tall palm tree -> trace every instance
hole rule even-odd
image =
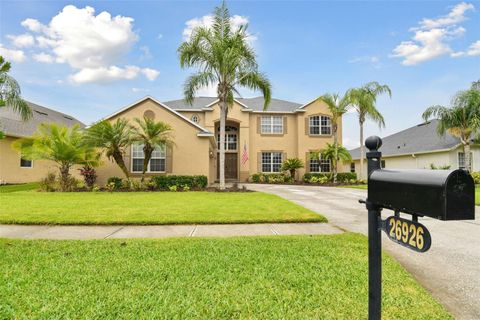
[[[234,94],[238,94],[237,87],[244,87],[255,90],[260,90],[264,97],[264,110],[268,107],[271,97],[271,86],[266,76],[259,72],[254,51],[247,43],[246,25],[241,26],[236,30],[232,29],[229,12],[224,1],[221,6],[214,9],[214,22],[212,28],[198,27],[194,29],[189,40],[181,44],[178,50],[181,68],[195,67],[200,70],[188,78],[184,86],[184,95],[187,102],[192,103],[195,96],[199,89],[212,85],[216,86],[220,110],[220,144],[219,157],[220,189],[225,189],[225,126],[228,108],[233,105]]]
[[[129,179],[129,172],[123,158],[126,148],[131,145],[133,132],[127,120],[119,117],[115,122],[112,122],[105,120],[91,126],[86,133],[86,142],[93,146],[102,149],[110,160],[113,159],[125,175],[128,181]]]
[[[134,132],[132,137],[132,141],[139,143],[143,145],[144,158],[142,174],[142,181],[144,181],[145,172],[147,171],[152,154],[156,147],[161,146],[166,147],[173,144],[172,129],[170,125],[163,122],[162,121],[156,122],[152,119],[145,117],[141,119],[136,118],[135,121],[138,125],[138,128],[134,126]]]
[[[13,148],[21,152],[22,157],[31,160],[48,160],[57,162],[60,174],[60,186],[62,191],[67,191],[70,174],[70,170],[72,166],[78,164],[93,167],[99,164],[99,155],[94,148],[84,142],[82,131],[80,126],[76,125],[69,127],[63,126],[54,123],[40,124],[37,131],[31,137],[18,139],[12,144]]]
[[[360,136],[360,177],[363,178],[363,166],[365,154],[364,139],[364,124],[367,118],[378,124],[380,128],[385,126],[385,122],[383,117],[377,109],[376,102],[378,96],[382,94],[387,93],[391,98],[391,89],[386,85],[380,85],[378,82],[372,81],[359,88],[350,89],[347,94],[348,95],[354,109],[357,113],[359,118]]]
[[[346,148],[341,145],[334,143],[333,144],[327,143],[327,146],[322,150],[321,151],[321,155],[322,159],[330,160],[332,164],[332,170],[334,174],[334,183],[336,183],[336,174],[338,171],[338,162],[341,161],[347,161],[351,160],[351,156],[349,152]]]
[[[317,100],[324,102],[327,106],[332,116],[331,120],[334,142],[332,146],[334,147],[334,158],[338,158],[338,147],[342,147],[338,143],[338,123],[342,116],[349,111],[351,105],[350,98],[347,93],[341,97],[337,94],[331,94],[329,93],[319,97]],[[336,166],[334,166],[333,175],[333,182],[336,183],[338,170]]]
[[[8,74],[11,68],[11,64],[5,60],[1,55],[0,57],[0,107],[10,106],[15,112],[20,114],[21,118],[25,121],[31,118],[32,114],[32,111],[28,104],[21,98],[21,91],[20,87],[15,79]],[[3,136],[3,133],[0,131],[0,140]]]
[[[465,165],[466,170],[472,170],[471,161],[471,142],[474,138],[480,128],[480,91],[473,86],[470,90],[459,91],[452,100],[452,107],[447,107],[438,105],[432,106],[426,109],[422,116],[425,122],[432,118],[438,118],[437,132],[443,137],[447,132],[459,138],[463,146]]]

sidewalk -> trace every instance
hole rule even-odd
[[[336,234],[343,233],[342,230],[326,223],[276,223],[274,224],[244,224],[200,225],[179,225],[135,226],[130,225],[122,226],[75,226],[21,225],[0,225],[0,238],[33,239],[76,240],[105,239],[132,238],[158,238],[181,237],[220,237],[243,236],[290,235],[303,235]]]

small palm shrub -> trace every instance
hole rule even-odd
[[[106,188],[111,191],[118,190],[119,190],[122,188],[123,184],[123,179],[119,177],[114,176],[109,178],[108,177]]]
[[[55,173],[50,172],[50,173],[47,174],[45,178],[41,179],[39,184],[41,192],[42,191],[49,192],[53,192],[57,190],[58,189],[58,185]]]
[[[290,177],[294,180],[295,180],[295,173],[297,169],[304,168],[304,164],[302,160],[298,158],[288,158],[290,159],[286,159],[282,164],[281,170],[283,171],[287,171],[290,173]]]

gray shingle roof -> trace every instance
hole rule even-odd
[[[0,108],[0,128],[7,136],[24,137],[30,136],[36,131],[39,124],[44,123],[56,123],[67,126],[73,126],[74,124],[78,124],[82,127],[86,127],[83,123],[68,115],[27,101],[28,105],[32,108],[33,113],[31,119],[25,122],[21,120],[20,116],[9,107],[4,107]]]
[[[426,152],[438,150],[450,149],[456,146],[460,143],[459,139],[447,133],[444,137],[438,135],[437,128],[438,120],[432,120],[426,123],[423,123],[383,138],[382,139],[383,143],[380,149],[382,156],[392,156],[406,154],[412,154],[422,152]],[[353,160],[360,159],[360,148],[357,148],[350,151]]]
[[[179,111],[187,109],[201,109],[206,106],[218,99],[214,97],[199,97],[194,99],[192,105],[188,105],[185,100],[175,100],[163,102],[165,104],[175,110]],[[291,112],[302,106],[302,104],[297,103],[284,100],[276,99],[272,99],[268,107],[267,111],[287,112]],[[263,97],[255,97],[253,98],[237,98],[238,101],[254,111],[263,111],[264,101]]]

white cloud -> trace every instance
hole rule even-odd
[[[465,13],[470,10],[474,10],[474,5],[467,3],[463,2],[453,7],[451,11],[445,16],[440,17],[436,19],[430,19],[424,18],[420,23],[421,27],[425,29],[430,29],[443,27],[457,24],[466,20]]]
[[[154,69],[148,68],[143,68],[141,71],[145,76],[148,80],[153,81],[159,76],[160,72]]]
[[[134,87],[133,89],[132,87],[132,92],[136,93],[141,92],[147,92],[150,90],[143,88],[138,88]]]
[[[373,67],[377,69],[381,67],[381,65],[380,58],[376,56],[363,56],[359,57],[356,57],[349,60],[347,62],[352,64],[355,63],[364,63],[369,64]]]
[[[29,47],[33,45],[34,45],[35,41],[33,36],[29,34],[25,33],[26,34],[16,35],[18,36],[12,35],[7,35],[7,38],[9,38],[14,46],[22,48],[23,47]]]
[[[1,44],[0,45],[0,55],[4,57],[6,61],[20,63],[25,61],[26,57],[25,53],[21,50],[10,49],[6,48]]]
[[[150,50],[148,46],[142,46],[139,48],[142,53],[142,56],[141,54],[140,59],[144,60],[145,59],[149,59],[153,58],[153,55],[152,55]]]
[[[39,62],[48,63],[53,63],[55,59],[54,58],[54,57],[46,53],[42,52],[33,55],[34,60],[35,60]]]
[[[148,68],[143,69],[137,66],[120,66],[138,39],[138,35],[133,30],[133,18],[118,15],[114,16],[104,10],[95,16],[95,9],[89,6],[78,8],[72,5],[67,5],[45,25],[35,19],[30,18],[21,22],[22,26],[35,33],[35,39],[30,35],[29,42],[36,42],[37,47],[41,48],[42,52],[35,52],[33,56],[36,61],[51,63],[66,63],[75,71],[70,77],[71,82],[80,83],[94,82],[103,83],[118,80],[132,80],[142,73],[152,82],[158,75],[158,71]],[[145,46],[144,56],[151,55]],[[21,36],[11,36],[18,42]],[[22,38],[22,43],[27,43],[26,38]]]
[[[467,55],[472,56],[479,56],[480,54],[480,40],[479,40],[475,42],[468,48]]]
[[[131,80],[137,77],[140,71],[141,71],[139,67],[133,66],[126,66],[125,68],[121,68],[116,66],[109,66],[111,67],[87,68],[83,68],[78,72],[70,76],[70,80],[74,83],[78,84],[91,83],[108,83],[117,80]]]
[[[186,26],[183,31],[183,38],[186,42],[189,40],[192,34],[193,30],[197,27],[203,26],[208,28],[212,27],[213,23],[213,15],[206,15],[199,18],[195,18],[191,19],[186,22]],[[237,30],[240,26],[248,24],[249,21],[247,17],[236,15],[230,17],[230,19],[233,30]],[[247,36],[247,40],[251,46],[257,37],[246,31]]]
[[[394,48],[391,57],[403,58],[402,64],[407,65],[415,65],[448,54],[453,57],[463,56],[463,52],[454,52],[450,47],[448,42],[462,35],[466,32],[465,28],[456,25],[466,19],[465,14],[468,10],[474,10],[473,5],[462,2],[451,9],[448,15],[435,19],[429,19],[425,18],[419,23],[420,27],[411,28],[410,31],[415,32],[411,40],[402,42]]]

